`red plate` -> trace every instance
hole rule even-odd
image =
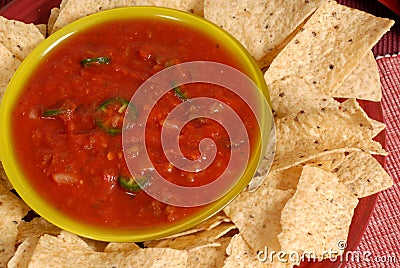
[[[0,15],[10,19],[19,20],[28,23],[32,22],[37,24],[44,23],[46,24],[50,13],[51,8],[58,6],[62,0],[16,0],[12,1],[0,10]],[[357,247],[369,222],[371,214],[377,199],[377,194],[360,199],[358,206],[356,207],[349,234],[347,244],[347,251],[354,251]],[[364,101],[360,101],[361,106],[365,109],[369,116],[379,121],[383,122],[383,115],[380,103]],[[328,268],[338,267],[346,262],[346,260],[338,258],[336,261],[326,260],[322,262],[310,261],[304,261],[299,267]],[[375,140],[381,143],[385,149],[385,132],[383,131],[377,136]],[[385,157],[376,157],[380,163],[384,166]],[[385,3],[390,1],[381,1]]]
[[[378,2],[382,3],[383,4],[393,11],[397,14],[400,15],[400,1],[398,0],[379,0]]]

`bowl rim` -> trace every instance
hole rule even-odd
[[[123,19],[146,18],[154,18],[177,21],[210,35],[212,31],[220,34],[215,39],[228,42],[231,52],[236,51],[234,57],[244,63],[248,72],[247,74],[255,83],[269,104],[268,90],[262,72],[249,52],[230,34],[213,23],[199,16],[190,13],[169,8],[159,7],[135,6],[118,8],[99,12],[82,18],[71,23],[49,36],[34,49],[21,64],[10,81],[0,106],[0,145],[2,149],[0,156],[4,168],[13,186],[22,199],[37,213],[45,219],[64,230],[74,233],[81,236],[97,240],[113,242],[138,242],[156,239],[184,231],[196,225],[217,213],[237,196],[248,184],[256,170],[262,154],[265,150],[262,146],[262,140],[268,140],[273,119],[271,111],[267,117],[263,117],[262,134],[255,147],[256,155],[251,158],[245,173],[235,186],[220,199],[208,205],[192,216],[172,224],[142,229],[118,230],[90,225],[81,222],[63,214],[41,197],[39,193],[33,190],[19,164],[16,155],[13,151],[13,145],[11,126],[11,113],[21,91],[32,72],[41,61],[41,59],[66,40],[72,36],[100,23]],[[270,111],[270,107],[263,106],[263,108]]]

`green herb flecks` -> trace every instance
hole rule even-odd
[[[109,64],[111,60],[110,59],[109,57],[96,57],[92,58],[87,58],[80,61],[80,63],[83,67],[95,64]]]

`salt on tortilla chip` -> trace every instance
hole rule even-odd
[[[37,27],[33,24],[26,24],[22,22],[14,20],[10,20],[0,16],[0,41],[17,59],[22,60],[42,41],[44,40],[44,36]]]
[[[354,210],[358,203],[358,199],[349,191],[345,185],[341,184],[336,176],[317,167],[305,166],[301,175],[296,192],[283,208],[281,217],[282,231],[279,235],[279,241],[284,252],[298,252],[300,256],[305,252],[311,252],[315,253],[314,258],[321,259],[335,256],[327,256],[323,252],[333,252],[339,254],[343,254],[343,249],[338,245],[339,241],[347,241],[347,237]]]
[[[60,228],[47,221],[43,218],[41,217],[37,217],[28,222],[22,221],[21,222],[18,227],[18,234],[16,238],[16,242],[19,243],[23,242],[25,240],[30,237],[39,237],[45,234],[57,235],[60,234],[61,230]]]
[[[312,14],[323,1],[321,0],[302,1],[298,0],[294,1],[265,1],[261,0],[253,1],[242,1],[238,0],[232,1],[226,1],[206,0],[204,3],[204,14],[205,18],[213,22],[230,33],[235,37],[248,49],[250,53],[256,60],[261,68],[269,65],[278,52],[276,48],[311,14]]]
[[[188,260],[187,267],[193,268],[214,267],[223,267],[226,256],[226,249],[232,237],[223,237],[216,242],[220,243],[220,246],[214,247],[204,247],[199,249],[193,250],[188,250]]]
[[[0,103],[1,101],[3,96],[5,92],[9,82],[17,69],[21,62],[18,58],[1,43],[0,44],[0,65],[2,66],[2,70],[0,73]]]
[[[224,211],[238,228],[240,233],[247,242],[255,251],[262,250],[266,246],[271,250],[280,251],[280,246],[277,236],[281,231],[280,219],[281,211],[288,199],[292,197],[293,193],[292,190],[285,191],[263,186],[253,193],[245,191],[238,195],[229,205],[224,208]]]
[[[28,237],[19,245],[14,255],[9,261],[7,265],[8,268],[15,268],[28,267],[29,262],[39,240],[39,238],[37,237]]]
[[[303,80],[314,88],[313,91],[330,97],[334,91],[346,78],[353,70],[381,37],[385,33],[390,29],[394,22],[388,19],[376,17],[370,14],[341,5],[332,0],[327,0],[320,6],[305,24],[302,31],[298,33],[278,55],[274,60],[265,74],[265,78],[268,85],[274,81],[286,77],[292,79],[294,84],[299,83],[295,80]]]
[[[15,243],[18,231],[18,226],[22,219],[25,214],[25,210],[20,200],[10,194],[2,194],[0,197],[0,233],[2,234],[0,237],[0,267],[6,267],[7,263],[14,253],[15,249]]]
[[[140,249],[140,248],[136,243],[130,242],[132,243],[127,242],[125,243],[111,242],[104,248],[104,252],[115,252],[130,251]]]
[[[103,252],[96,252],[89,247],[78,237],[71,234],[66,234],[63,232],[57,237],[49,235],[44,235],[40,238],[30,261],[29,267],[117,267],[185,267],[187,262],[187,251],[181,251],[164,248],[141,249],[132,251],[112,252],[107,253]]]
[[[381,100],[382,96],[382,92],[380,80],[379,70],[375,59],[372,51],[369,51],[360,62],[355,69],[351,72],[340,86],[335,88],[332,93],[332,97],[347,98],[354,98],[373,101],[377,102]]]
[[[243,238],[241,234],[237,234],[233,236],[226,250],[228,256],[225,261],[224,268],[235,268],[239,267],[244,268],[250,267],[259,268],[281,268],[292,267],[295,265],[290,262],[284,262],[285,260],[280,261],[274,258],[273,257],[272,262],[268,255],[265,257],[262,253],[260,258],[258,257],[258,253],[251,248]]]
[[[232,223],[222,223],[211,230],[203,231],[192,234],[187,235],[174,238],[169,238],[144,242],[144,246],[150,248],[170,248],[180,250],[192,250],[199,249],[205,247],[211,247],[220,246],[220,244],[216,241],[223,236],[232,230],[236,229],[236,226]]]
[[[274,118],[277,119],[302,111],[306,112],[330,106],[338,105],[338,102],[334,100],[331,96],[321,94],[315,91],[312,85],[301,79],[292,79],[292,77],[284,77],[274,81],[268,85],[270,98],[271,98],[272,108]]]
[[[305,162],[309,160],[328,153],[335,152],[357,150],[363,150],[371,153],[378,154],[387,155],[380,144],[372,140],[371,135],[372,126],[369,120],[365,117],[365,113],[359,105],[354,99],[350,99],[337,106],[331,106],[312,112],[301,112],[287,116],[276,121],[277,135],[277,142],[275,159],[271,170],[280,170]]]
[[[165,0],[117,0],[113,1],[105,0],[68,0],[60,10],[59,14],[54,24],[52,30],[52,34],[56,31],[70,23],[76,20],[94,13],[102,11],[120,7],[137,6],[154,6],[167,7],[175,9],[182,10],[188,12],[202,12],[202,5],[200,0],[193,0],[189,1],[181,0],[175,0],[171,1]]]
[[[340,182],[344,184],[353,194],[359,198],[371,195],[389,188],[393,185],[393,180],[386,172],[378,161],[368,153],[364,152],[353,152],[348,155],[348,158],[335,168],[332,172],[333,173],[338,176]]]

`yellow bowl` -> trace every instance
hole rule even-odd
[[[1,160],[5,170],[13,186],[20,196],[31,208],[48,221],[70,232],[86,237],[99,240],[120,242],[133,241],[137,242],[159,238],[183,231],[196,225],[219,211],[242,191],[248,184],[256,170],[259,160],[265,149],[264,145],[268,142],[272,122],[272,118],[269,106],[264,101],[259,100],[259,112],[262,118],[261,127],[261,137],[256,143],[255,154],[251,155],[249,164],[244,174],[237,184],[233,186],[231,190],[220,199],[208,205],[196,214],[176,223],[159,227],[155,227],[133,230],[120,230],[88,225],[71,218],[62,213],[46,201],[39,193],[34,190],[22,169],[13,148],[13,139],[11,131],[11,114],[20,94],[31,74],[46,55],[70,37],[91,27],[101,23],[118,19],[131,18],[152,18],[175,21],[196,29],[214,37],[219,42],[226,45],[246,71],[246,75],[251,78],[258,87],[261,93],[269,102],[267,88],[261,71],[252,57],[240,43],[226,32],[214,24],[200,17],[188,13],[166,8],[148,7],[129,7],[105,11],[83,18],[68,25],[50,36],[36,47],[32,53],[22,62],[9,84],[0,107],[0,136]]]

